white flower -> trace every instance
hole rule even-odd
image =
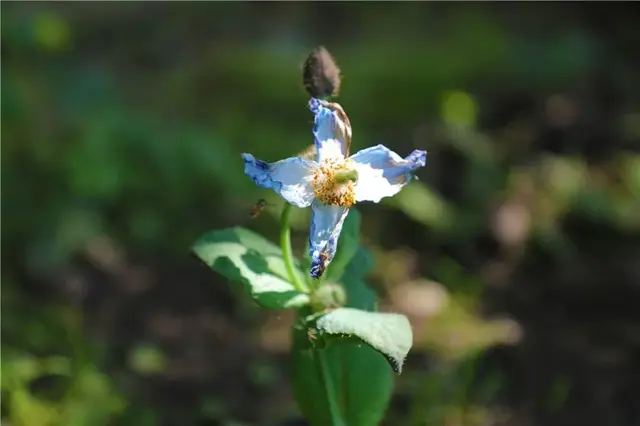
[[[313,98],[309,102],[309,108],[315,115],[314,135],[317,152],[317,161],[311,161],[298,157],[294,157],[271,163],[255,159],[251,154],[243,154],[245,172],[260,187],[273,189],[288,202],[300,208],[313,207],[309,239],[310,245],[309,254],[312,260],[310,275],[314,278],[320,277],[335,254],[341,229],[350,207],[357,202],[367,201],[378,202],[383,198],[395,195],[411,180],[416,169],[426,165],[426,151],[416,150],[404,159],[383,145],[379,145],[362,150],[349,157],[347,156],[351,138],[351,126],[340,105]]]

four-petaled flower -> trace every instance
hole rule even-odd
[[[260,187],[273,189],[288,202],[300,208],[312,207],[309,241],[310,245],[309,252],[312,262],[309,273],[314,278],[319,278],[334,257],[343,223],[351,206],[358,202],[366,201],[379,202],[382,198],[395,195],[411,180],[415,170],[426,165],[426,151],[415,150],[404,159],[383,145],[379,145],[362,150],[349,157],[348,152],[351,139],[351,128],[347,116],[338,104],[311,98],[309,108],[315,116],[314,134],[318,157],[313,162],[299,157],[294,157],[271,163],[255,159],[251,154],[242,154],[245,164],[245,172]]]

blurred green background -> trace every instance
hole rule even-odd
[[[193,425],[264,426],[304,425],[290,394],[287,350],[293,313],[260,311],[233,285],[209,270],[190,254],[190,244],[203,232],[215,228],[244,225],[275,239],[279,205],[252,221],[247,213],[260,196],[278,202],[243,175],[240,152],[275,162],[312,144],[312,119],[301,82],[301,66],[309,50],[322,43],[332,52],[345,74],[340,99],[354,128],[353,150],[383,143],[404,156],[416,148],[429,150],[428,165],[401,194],[378,205],[362,205],[364,242],[378,260],[370,279],[382,299],[381,308],[410,316],[416,339],[384,423],[389,426],[536,425],[636,425],[640,423],[640,53],[639,10],[633,3],[407,3],[2,2],[2,423],[7,426]],[[306,237],[307,212],[296,212],[295,247],[300,253]]]

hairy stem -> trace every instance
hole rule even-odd
[[[289,223],[292,210],[292,204],[286,203],[283,209],[281,217],[280,242],[285,265],[290,281],[298,291],[306,293],[309,291],[305,283],[300,280],[300,276],[296,273],[296,269],[294,265],[294,260],[292,252]]]

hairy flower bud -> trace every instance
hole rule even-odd
[[[338,95],[341,81],[340,70],[328,50],[322,46],[313,49],[304,63],[303,72],[303,83],[307,92],[311,97],[320,99]]]

